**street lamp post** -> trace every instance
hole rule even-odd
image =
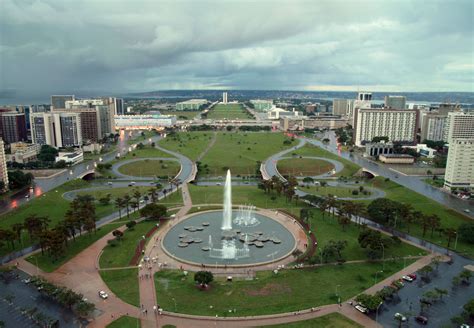
[[[382,269],[381,271],[377,271],[375,274],[374,281],[374,286],[376,284],[377,278],[378,273],[383,273]]]
[[[384,246],[382,241],[381,243],[380,243],[382,247],[383,256],[382,260],[383,268],[384,271],[385,258],[384,257]]]
[[[376,312],[376,323],[378,323],[378,314],[380,306],[384,303],[382,302],[381,301],[377,307]]]
[[[177,303],[175,299],[176,298],[172,298],[173,301],[175,306],[175,312],[177,312]]]
[[[456,250],[457,246],[458,239],[458,235],[459,235],[457,231],[455,232],[456,236],[455,241],[454,250]]]

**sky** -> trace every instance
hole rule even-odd
[[[474,0],[361,1],[352,0],[336,1],[246,1],[70,0],[0,0],[0,93],[31,94],[56,94],[64,92],[138,92],[175,89],[229,89],[288,90],[324,90],[345,91],[361,89],[373,91],[459,91],[474,92]]]

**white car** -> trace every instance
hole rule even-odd
[[[402,279],[409,282],[412,282],[414,279],[408,276],[402,276]]]
[[[102,299],[106,299],[108,298],[108,294],[104,291],[99,291],[98,295],[99,293],[99,295]]]
[[[407,319],[403,314],[399,313],[395,313],[394,318],[395,318],[401,321],[402,322],[406,322],[407,320]]]
[[[358,304],[359,305],[355,305],[355,309],[356,309],[362,313],[368,313],[368,312],[367,308],[364,307]]]

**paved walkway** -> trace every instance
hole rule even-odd
[[[201,160],[207,153],[212,147],[215,143],[217,138],[217,132],[215,132],[213,133],[213,137],[212,139],[205,149],[198,157],[196,160],[197,161],[201,161]]]

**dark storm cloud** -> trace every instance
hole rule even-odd
[[[53,93],[62,90],[138,91],[160,89],[198,88],[287,89],[355,89],[359,86],[380,90],[473,91],[474,62],[473,1],[238,1],[173,1],[49,0],[0,0],[0,89]]]

